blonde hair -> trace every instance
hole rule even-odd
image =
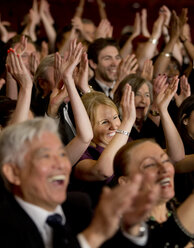
[[[100,105],[104,105],[108,106],[112,108],[119,114],[118,110],[116,106],[113,101],[104,94],[104,93],[96,91],[92,91],[92,92],[84,94],[82,97],[82,100],[88,115],[92,125],[93,127],[95,123],[95,112],[98,106]]]

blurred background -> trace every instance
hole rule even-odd
[[[191,27],[192,37],[194,40],[194,31],[192,28],[194,21],[194,0],[148,0],[141,0],[137,1],[127,0],[103,0],[106,5],[106,10],[108,18],[114,28],[114,36],[115,38],[119,37],[121,31],[124,26],[129,25],[133,25],[135,14],[136,12],[141,11],[142,8],[146,8],[148,11],[148,23],[149,31],[151,31],[152,25],[154,21],[157,17],[159,8],[163,5],[166,5],[170,10],[174,9],[177,13],[179,15],[183,7],[187,7],[189,11],[188,13],[189,19],[188,23],[189,23]],[[32,5],[32,0],[0,0],[0,6],[1,20],[5,21],[10,21],[13,28],[17,30],[18,27]],[[75,10],[79,3],[79,0],[48,0],[50,7],[51,12],[55,20],[56,29],[60,29],[67,24],[69,24],[75,12]],[[94,21],[97,26],[100,20],[97,5],[95,0],[86,0],[83,17],[90,19]]]

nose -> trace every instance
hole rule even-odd
[[[111,66],[117,67],[120,62],[118,59],[114,58],[111,60]]]
[[[146,102],[146,96],[142,95],[141,96],[141,102],[144,103]]]
[[[119,125],[116,121],[112,121],[110,124],[110,129],[113,130],[117,130],[119,126]]]
[[[163,163],[158,163],[158,174],[163,174],[167,173],[168,169],[167,165]]]
[[[53,166],[55,169],[59,169],[60,170],[65,168],[65,163],[66,165],[64,157],[62,157],[58,155],[54,155],[53,158]],[[67,162],[69,162],[67,157],[66,161],[67,159]]]

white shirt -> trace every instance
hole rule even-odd
[[[52,236],[53,234],[52,229],[46,222],[48,216],[56,213],[60,214],[62,217],[62,221],[64,225],[66,220],[65,217],[65,216],[60,205],[52,212],[50,212],[44,209],[37,206],[24,201],[20,198],[16,196],[15,197],[16,201],[18,202],[20,206],[24,209],[36,225],[40,233],[44,243],[45,247],[46,248],[52,248]]]
[[[51,227],[46,223],[47,217],[56,213],[62,216],[62,224],[65,224],[66,220],[65,216],[62,209],[60,205],[58,205],[56,209],[52,212],[46,210],[30,203],[24,201],[20,198],[16,196],[15,197],[16,200],[19,204],[26,212],[33,221],[37,227],[40,233],[44,243],[45,247],[46,248],[53,248],[52,242],[53,236],[53,232]],[[78,234],[77,238],[81,247],[82,248],[90,248],[90,247],[86,239],[85,238],[82,234]]]
[[[103,90],[106,95],[107,96],[112,98],[114,97],[110,94],[109,89],[111,89],[112,90],[116,82],[115,80],[111,85],[111,87],[109,87],[95,78],[96,81],[100,86]]]

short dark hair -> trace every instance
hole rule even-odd
[[[95,63],[97,64],[98,62],[98,57],[101,50],[108,46],[112,46],[116,47],[116,49],[120,50],[119,46],[117,41],[111,38],[98,38],[100,39],[96,39],[93,43],[89,45],[88,50],[88,59],[90,59]]]

